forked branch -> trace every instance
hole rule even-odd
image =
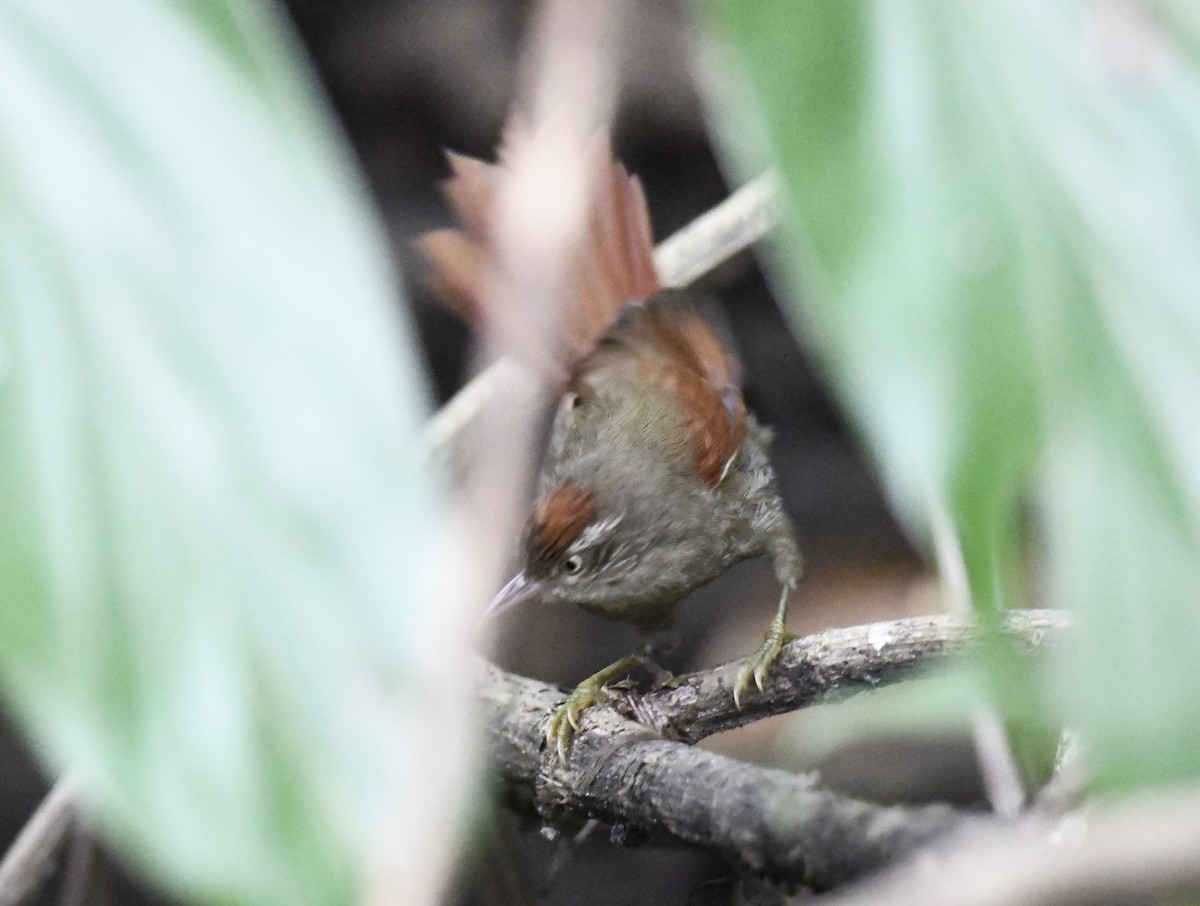
[[[703,847],[750,871],[824,890],[852,881],[949,832],[991,820],[942,806],[884,808],[821,789],[814,778],[745,764],[687,745],[690,741],[764,717],[897,681],[962,654],[980,641],[963,620],[945,616],[908,619],[825,632],[789,643],[772,671],[765,692],[734,708],[731,691],[739,663],[683,676],[661,689],[589,710],[563,764],[542,746],[547,718],[564,696],[554,687],[484,666],[481,687],[483,718],[494,768],[512,802],[537,811],[548,824],[571,828],[592,817],[615,824],[627,835]],[[1050,611],[1029,611],[1011,615],[1006,632],[1030,650],[1058,645],[1066,627],[1064,615]],[[626,713],[636,713],[644,722],[633,721]]]

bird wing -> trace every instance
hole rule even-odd
[[[587,406],[588,398],[616,380],[625,380],[632,372],[637,380],[664,390],[682,412],[688,434],[692,440],[697,471],[709,485],[719,485],[742,444],[746,431],[746,412],[739,386],[737,362],[705,319],[687,306],[683,293],[664,292],[644,307],[630,309],[590,356],[585,357],[572,376],[571,389]]]

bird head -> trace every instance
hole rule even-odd
[[[574,603],[596,614],[646,627],[658,625],[688,592],[715,574],[721,539],[705,528],[711,520],[711,502],[703,492],[672,489],[670,476],[655,475],[649,467],[615,476],[596,469],[589,484],[574,480],[563,480],[539,497],[524,533],[522,570],[491,601],[486,612],[492,616],[524,602]],[[664,494],[673,503],[664,507]]]

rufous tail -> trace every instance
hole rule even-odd
[[[640,181],[615,160],[606,134],[596,138],[588,154],[596,169],[591,184],[591,199],[584,235],[568,267],[568,289],[560,310],[564,334],[561,365],[568,371],[609,331],[627,305],[645,302],[662,289],[653,261],[654,244],[648,208]],[[484,327],[495,313],[489,312],[486,285],[494,253],[494,203],[497,187],[505,162],[505,150],[502,146],[497,164],[447,151],[451,174],[441,189],[460,221],[460,227],[432,231],[417,239],[417,246],[431,267],[430,284],[441,300],[477,329]],[[518,130],[511,130],[506,141],[512,141]]]

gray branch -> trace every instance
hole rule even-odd
[[[627,699],[632,715],[673,738],[691,742],[774,715],[868,691],[960,657],[979,646],[979,636],[969,620],[957,616],[939,615],[903,619],[826,631],[799,639],[785,646],[768,679],[764,693],[748,695],[740,711],[733,705],[732,691],[740,666],[740,661],[676,678],[666,687]],[[1068,623],[1065,612],[1049,610],[1028,610],[1012,612],[1006,619],[1005,633],[1024,650],[1052,649],[1062,642]]]
[[[740,712],[733,706],[731,689],[737,674],[737,662],[679,678],[667,687],[589,710],[563,764],[542,744],[548,716],[565,698],[553,687],[485,666],[481,686],[481,699],[492,764],[512,802],[536,810],[549,825],[571,829],[591,817],[612,823],[621,836],[673,842],[705,848],[750,871],[824,890],[858,878],[950,832],[990,820],[940,806],[884,808],[821,789],[813,778],[745,764],[663,737],[646,723],[688,742],[766,716],[896,681],[967,651],[979,641],[963,620],[954,617],[927,617],[829,631],[792,642],[784,650],[764,693],[749,700]],[[1066,621],[1060,613],[1033,611],[1011,615],[1007,631],[1027,649],[1044,648],[1061,638]],[[632,721],[620,709],[639,715],[643,722]]]
[[[682,843],[707,849],[750,871],[802,883],[821,891],[874,871],[896,858],[972,821],[965,815],[942,805],[917,808],[876,806],[820,789],[813,778],[745,764],[662,737],[605,706],[585,714],[586,731],[575,737],[564,764],[541,744],[549,712],[563,701],[562,693],[546,684],[508,674],[488,664],[481,683],[483,714],[493,765],[512,800],[536,810],[548,825],[572,830],[591,817],[612,823],[622,838]]]

